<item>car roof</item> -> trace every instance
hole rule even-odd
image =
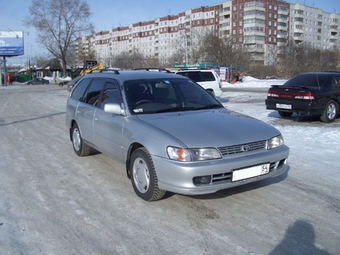
[[[114,70],[116,71],[112,71],[96,72],[87,74],[83,77],[97,77],[114,78],[121,81],[122,82],[129,80],[146,79],[169,79],[173,78],[182,79],[188,79],[188,78],[172,73],[159,72],[139,71],[118,71]]]
[[[215,70],[205,69],[183,69],[176,72],[210,72]]]
[[[340,73],[340,71],[324,71],[320,72],[309,72],[299,74],[301,75],[322,75],[320,74],[324,75],[326,74],[329,75],[339,75]]]

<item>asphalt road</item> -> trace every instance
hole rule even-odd
[[[204,196],[185,196],[169,193],[163,200],[155,202],[145,202],[135,195],[130,182],[126,177],[123,165],[99,153],[83,158],[77,157],[73,151],[64,119],[68,91],[55,85],[12,85],[0,90],[0,255],[17,254],[33,255],[40,254],[240,254],[340,254],[340,212],[339,187],[327,187],[327,183],[313,187],[294,175],[293,170],[284,176]],[[312,163],[300,165],[298,160],[294,156],[290,162],[291,167],[300,166],[300,170],[313,172]]]

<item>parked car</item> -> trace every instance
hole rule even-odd
[[[333,122],[336,118],[338,114],[340,99],[340,72],[312,72],[300,74],[290,79],[282,85],[273,85],[268,91],[267,98],[265,101],[267,110],[277,110],[281,117],[291,117],[294,112],[303,115],[316,115],[320,116],[320,120],[324,122]]]
[[[66,83],[67,87],[68,90],[71,91],[76,83],[83,77],[81,76],[77,76],[77,77]]]
[[[281,133],[275,128],[258,120],[228,110],[198,84],[183,76],[159,72],[131,71],[116,71],[87,74],[80,79],[68,96],[66,111],[66,123],[75,153],[79,156],[88,156],[93,148],[123,163],[126,167],[126,172],[132,183],[135,193],[144,200],[149,201],[161,199],[167,191],[182,194],[193,195],[206,194],[283,174],[288,168],[287,161],[289,149],[284,143]]]
[[[29,80],[24,83],[28,85],[39,84],[49,84],[49,80],[48,80],[41,78],[36,78]]]
[[[200,85],[214,96],[218,98],[222,95],[221,84],[221,80],[217,73],[213,70],[197,69],[189,69],[185,70],[180,70],[175,73],[187,77],[194,81]]]

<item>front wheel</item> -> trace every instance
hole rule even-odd
[[[131,175],[131,179],[132,185],[136,194],[141,198],[147,201],[155,201],[161,199],[164,195],[166,191],[158,189],[158,181],[154,166],[150,155],[145,148],[137,148],[132,154],[130,164]]]
[[[73,148],[75,152],[78,156],[86,156],[90,154],[91,148],[91,147],[86,144],[82,138],[78,125],[75,123],[72,128],[71,135],[72,133],[72,140]]]
[[[338,111],[338,105],[334,100],[330,100],[327,104],[322,115],[321,114],[320,120],[323,122],[332,122],[336,119]]]

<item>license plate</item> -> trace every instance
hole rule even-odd
[[[233,171],[232,176],[232,181],[237,181],[254,177],[262,175],[269,173],[270,168],[270,164],[268,163],[269,164],[265,164],[247,168]]]
[[[276,104],[276,108],[285,109],[292,109],[292,105],[282,104]]]

